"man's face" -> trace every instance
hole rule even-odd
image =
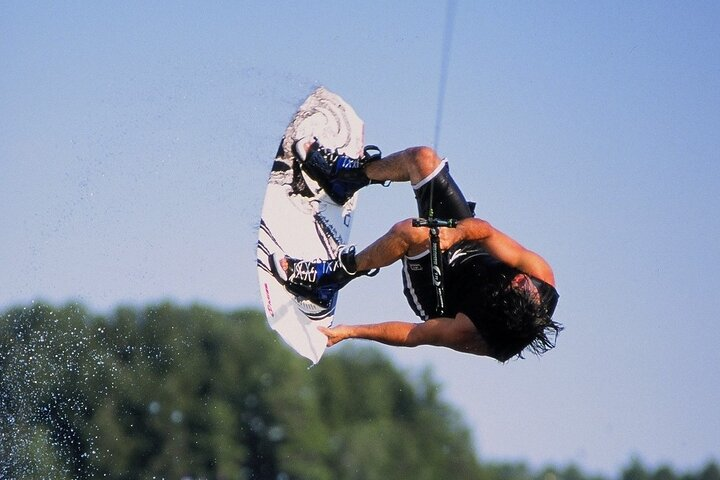
[[[518,273],[512,280],[510,284],[512,288],[519,292],[523,292],[533,303],[540,304],[541,300],[540,294],[536,286],[531,280],[529,276],[523,273]]]

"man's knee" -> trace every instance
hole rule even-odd
[[[442,161],[441,159],[433,148],[427,146],[409,147],[408,152],[411,159],[411,167],[414,171],[415,177],[421,179],[432,173]]]
[[[391,234],[401,239],[409,246],[416,245],[423,242],[427,237],[427,232],[422,228],[414,227],[411,218],[400,221],[391,227]]]
[[[428,146],[418,146],[409,148],[414,163],[419,166],[433,169],[437,167],[441,161],[441,159],[433,148]]]

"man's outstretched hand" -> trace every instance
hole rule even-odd
[[[330,347],[349,337],[349,333],[350,327],[343,325],[338,325],[331,328],[323,327],[318,327],[318,330],[324,334],[328,337],[327,346]]]

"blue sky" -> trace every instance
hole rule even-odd
[[[439,148],[467,196],[478,203],[477,213],[547,258],[554,267],[561,299],[556,316],[566,327],[555,350],[543,357],[504,364],[432,348],[384,350],[411,373],[430,365],[443,385],[445,398],[459,407],[474,432],[481,459],[525,459],[534,464],[576,462],[588,470],[613,474],[635,454],[651,466],[667,462],[681,468],[697,468],[710,458],[720,458],[720,334],[717,327],[720,215],[720,6],[714,2],[460,2],[457,6]],[[323,84],[349,101],[366,121],[366,138],[387,152],[434,141],[445,10],[439,2],[255,2],[2,2],[0,14],[0,307],[40,299],[55,302],[78,300],[101,312],[123,303],[141,304],[167,298],[183,303],[200,301],[224,308],[260,305],[254,266],[256,227],[271,159],[292,112],[314,86]],[[390,267],[373,279],[354,281],[342,292],[337,319],[349,323],[413,318],[401,295],[399,269]],[[415,215],[409,186],[398,184],[362,192],[352,240],[363,247],[399,219]]]

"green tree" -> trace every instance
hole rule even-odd
[[[717,463],[713,462],[709,462],[697,475],[697,480],[720,480],[720,469]]]
[[[198,305],[180,307],[167,303],[140,308],[120,307],[107,316],[91,315],[81,305],[69,304],[60,308],[38,303],[7,310],[0,318],[0,478],[107,479],[168,478],[325,480],[409,478],[418,479],[458,478],[484,480],[594,480],[573,464],[563,469],[549,467],[533,473],[524,463],[479,463],[469,431],[458,412],[442,400],[441,389],[429,370],[413,376],[399,371],[378,349],[345,347],[329,353],[317,366],[308,369],[308,362],[290,351],[267,326],[263,313],[252,309],[226,313]],[[650,472],[635,458],[620,474],[621,480],[675,480],[679,476],[668,466]],[[710,463],[700,471],[683,474],[681,480],[720,480],[717,464]]]
[[[677,480],[677,475],[671,467],[667,465],[663,465],[654,471],[650,477],[651,480]]]
[[[649,480],[649,474],[644,466],[641,461],[637,458],[633,458],[628,466],[624,468],[621,474],[621,480]]]

